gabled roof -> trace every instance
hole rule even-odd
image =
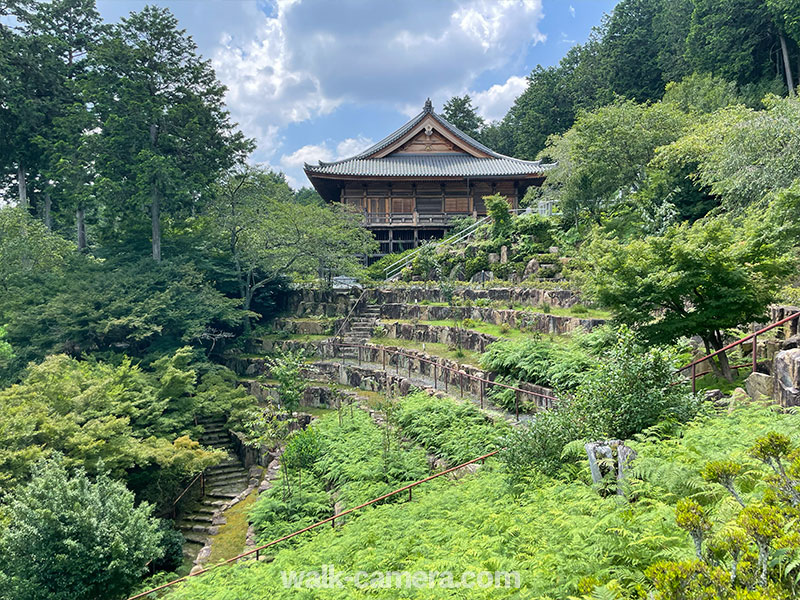
[[[497,153],[462,131],[434,111],[429,98],[422,111],[403,126],[366,150],[351,157],[332,162],[319,161],[318,165],[305,164],[305,171],[309,178],[322,177],[350,176],[359,177],[460,177],[534,176],[540,175],[552,166],[536,161],[524,161]],[[441,152],[403,152],[404,144],[412,143],[415,137],[424,133],[429,136],[433,130],[453,146],[453,151]]]

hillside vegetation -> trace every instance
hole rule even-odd
[[[485,197],[490,218],[464,243],[423,247],[393,283],[382,282],[393,255],[365,268],[362,259],[378,249],[359,212],[324,203],[311,189],[292,190],[285,175],[250,163],[255,144],[232,122],[224,102],[226,89],[169,9],[149,5],[113,23],[103,23],[93,0],[0,3],[0,557],[0,600],[120,600],[186,574],[227,508],[246,488],[246,503],[228,513],[225,548],[210,556],[235,555],[241,544],[268,541],[434,473],[497,450],[493,458],[383,502],[264,552],[265,561],[225,565],[160,594],[173,599],[485,597],[615,600],[784,600],[799,595],[800,424],[794,411],[721,395],[742,384],[753,350],[720,351],[781,302],[800,302],[797,253],[800,237],[800,33],[798,0],[624,0],[555,67],[537,67],[504,119],[483,124],[469,97],[454,97],[443,107],[446,118],[501,153],[551,163],[543,186],[529,188],[516,215],[502,196]],[[333,277],[355,275],[372,295],[371,315],[385,309],[373,299],[388,290],[409,288],[402,310],[441,309],[426,325],[448,329],[448,341],[419,341],[424,318],[396,319],[421,330],[391,340],[380,321],[360,328],[367,341],[397,345],[463,370],[516,386],[540,385],[558,401],[546,412],[500,388],[459,399],[421,391],[421,368],[384,390],[385,374],[366,364],[353,389],[340,382],[352,365],[319,350],[360,295],[333,295]],[[349,574],[358,571],[517,572],[520,588],[294,590],[283,585],[281,571],[318,570],[327,564]],[[675,368],[716,349],[719,353],[693,394]],[[761,376],[783,340],[774,330],[754,349]],[[612,439],[613,452],[590,474],[585,443]],[[617,482],[613,454],[627,445],[637,453]],[[300,416],[308,387],[331,402]],[[208,472],[235,489],[204,488]],[[452,222],[453,233],[472,225],[470,216]],[[248,452],[263,463],[252,468],[239,459]],[[419,288],[439,295],[416,302]],[[191,499],[198,513],[181,514]]]

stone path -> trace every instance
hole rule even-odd
[[[199,422],[205,429],[199,440],[202,445],[227,451],[229,455],[228,459],[206,470],[205,479],[205,494],[199,501],[188,507],[185,513],[180,516],[177,525],[185,537],[184,556],[198,565],[206,561],[210,552],[211,538],[218,532],[219,526],[225,522],[221,512],[250,485],[251,475],[235,455],[228,433],[226,422],[223,418],[199,420]]]

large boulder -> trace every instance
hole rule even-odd
[[[800,347],[779,351],[775,356],[773,364],[773,374],[774,378],[773,391],[773,398],[779,402],[781,406],[787,407],[800,405]]]
[[[748,394],[753,400],[762,400],[765,398],[770,399],[772,396],[774,386],[773,377],[762,373],[755,372],[750,374],[745,381],[745,387]]]

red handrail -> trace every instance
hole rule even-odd
[[[381,345],[373,345],[369,346],[361,344],[344,343],[333,340],[333,346],[359,348],[359,361],[361,349],[376,350],[384,353],[384,364],[385,362],[385,353],[395,354],[399,356],[404,356],[411,360],[416,360],[434,365],[434,386],[436,386],[436,367],[453,372],[458,373],[461,385],[461,394],[463,398],[463,379],[465,378],[481,383],[479,395],[482,409],[483,407],[483,392],[485,384],[495,385],[515,392],[515,418],[519,421],[519,402],[520,394],[525,394],[546,400],[547,408],[551,408],[553,403],[559,401],[556,397],[524,389],[479,377],[429,359],[408,354],[398,349],[394,349]],[[445,379],[445,391],[447,388],[447,379]],[[411,367],[409,362],[409,378]]]
[[[202,485],[203,492],[205,488],[204,475],[204,469],[191,481],[177,497],[172,504],[172,518],[174,519],[176,516],[176,508],[178,503],[183,497],[194,485],[198,480],[203,480]]]
[[[336,519],[375,503],[408,490],[410,499],[411,489],[422,484],[497,454],[501,450],[495,450],[484,455],[399,488],[357,506],[334,515],[302,529],[296,531],[217,564],[149,590],[130,597],[126,600],[135,600],[167,588],[196,576],[203,574],[214,569],[234,562],[253,554],[257,557],[261,550],[316,528],[330,522],[335,524]]]
[[[696,366],[751,339],[753,339],[752,362],[752,369],[755,373],[757,365],[757,337],[762,334],[773,329],[781,326],[790,321],[800,318],[800,312],[796,312],[791,315],[737,340],[714,352],[693,361],[679,368],[677,371],[679,373],[687,369],[691,369],[691,378],[693,392],[695,391],[696,381]]]
[[[512,386],[473,375],[452,367],[442,364],[430,359],[405,353],[401,350],[381,345],[369,345],[335,342],[335,346],[345,347],[364,348],[362,349],[384,351],[406,357],[410,359],[431,364],[443,369],[458,373],[471,380],[491,384],[518,392],[539,397],[550,400],[557,401],[556,397]]]

